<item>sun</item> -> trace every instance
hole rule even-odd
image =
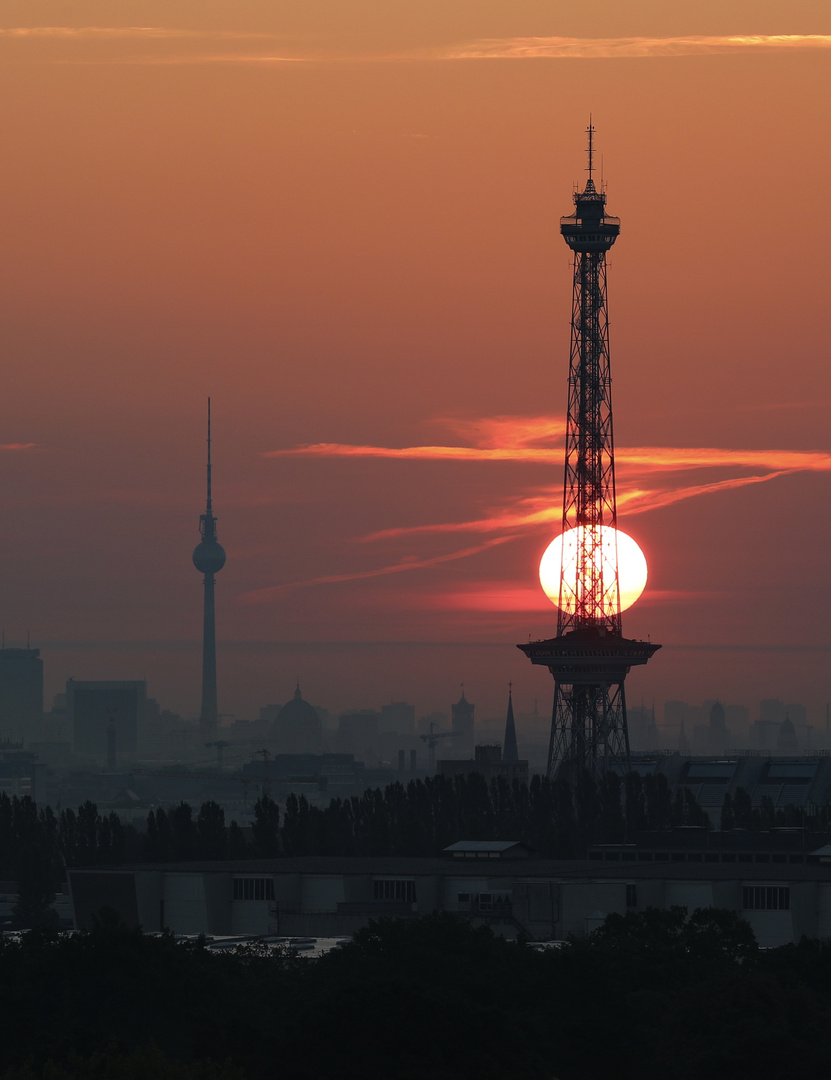
[[[601,526],[601,558],[607,573],[611,576],[614,566],[615,538],[617,543],[617,558],[620,594],[620,611],[625,610],[637,601],[644,589],[647,581],[647,566],[646,559],[640,547],[628,534],[607,526]],[[559,607],[561,567],[568,594],[572,596],[576,593],[576,558],[578,530],[570,530],[552,540],[542,557],[539,570],[540,582],[545,593],[555,605]],[[565,540],[565,560],[562,554]]]

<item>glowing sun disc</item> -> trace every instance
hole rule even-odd
[[[601,533],[604,562],[612,569],[614,565],[614,543],[616,531],[618,571],[620,594],[620,611],[625,610],[637,601],[644,589],[647,581],[647,566],[646,559],[639,545],[627,533],[604,526]],[[555,606],[559,606],[561,570],[564,576],[567,594],[573,596],[576,591],[576,566],[577,530],[570,530],[552,540],[542,557],[539,570],[540,583],[545,593]],[[566,548],[565,566],[563,564],[563,549],[564,537]]]

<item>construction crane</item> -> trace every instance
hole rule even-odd
[[[428,747],[428,758],[430,771],[435,772],[435,748],[438,741],[444,738],[452,737],[453,732],[438,732],[434,731],[434,725],[431,721],[428,735],[423,733],[420,737],[423,742],[427,743]]]

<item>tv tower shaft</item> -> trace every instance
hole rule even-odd
[[[561,233],[574,255],[573,291],[562,527],[563,542],[556,638],[519,646],[534,663],[547,666],[556,680],[548,761],[548,776],[553,776],[562,766],[571,771],[584,767],[596,775],[614,767],[629,771],[629,750],[624,681],[631,666],[645,664],[660,646],[623,638],[621,626],[611,385],[606,287],[606,254],[620,234],[620,220],[605,213],[606,195],[594,185],[594,128],[588,127],[588,177],[584,191],[574,193],[575,213],[561,219]]]
[[[216,519],[213,514],[212,503],[211,446],[211,404],[208,398],[207,431],[207,488],[206,511],[200,517],[200,528],[201,540],[193,552],[193,564],[204,576],[203,643],[202,686],[200,718],[200,734],[209,736],[215,733],[218,723],[215,612],[215,575],[225,566],[226,554],[216,537]]]

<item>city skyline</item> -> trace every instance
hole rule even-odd
[[[48,703],[68,679],[147,679],[149,694],[187,717],[199,715],[202,591],[190,562],[204,482],[204,398],[214,400],[214,488],[229,562],[217,585],[219,713],[254,717],[260,704],[290,700],[298,675],[307,699],[334,710],[406,699],[421,713],[448,709],[463,681],[480,717],[503,715],[510,681],[518,714],[549,700],[550,675],[529,670],[514,642],[553,634],[557,613],[538,586],[537,565],[560,516],[571,266],[557,231],[565,193],[584,180],[583,130],[591,113],[602,139],[604,180],[624,225],[613,255],[612,333],[619,523],[646,551],[650,581],[626,619],[627,633],[663,642],[660,662],[626,684],[630,704],[713,698],[750,705],[768,697],[805,703],[817,724],[831,695],[828,567],[831,373],[825,361],[825,248],[831,240],[831,214],[818,193],[828,159],[830,13],[822,3],[636,4],[552,13],[548,3],[502,1],[394,15],[378,0],[362,0],[346,19],[339,5],[318,0],[288,13],[245,1],[231,13],[179,0],[120,7],[81,0],[69,25],[61,5],[8,4],[0,28],[0,76],[10,113],[1,175],[4,233],[0,314],[4,326],[0,615],[9,646],[31,639],[44,659]]]

